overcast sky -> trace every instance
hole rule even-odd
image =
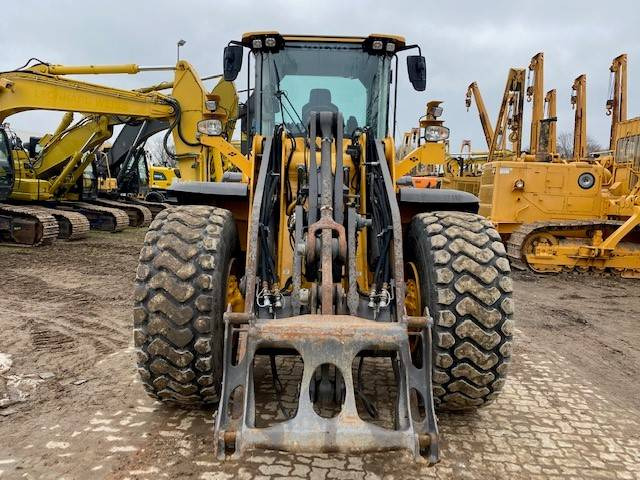
[[[556,88],[558,92],[558,131],[572,131],[574,116],[569,103],[572,80],[581,73],[587,74],[588,133],[604,146],[608,145],[609,119],[603,111],[609,88],[609,66],[613,57],[621,53],[629,54],[629,79],[640,76],[640,3],[633,1],[604,2],[600,0],[515,2],[511,1],[438,2],[414,0],[373,1],[325,0],[317,2],[287,0],[271,1],[138,0],[80,1],[62,0],[50,1],[23,0],[3,5],[0,35],[0,71],[16,68],[32,56],[51,63],[76,64],[138,63],[144,65],[175,63],[177,39],[186,39],[181,56],[191,62],[202,76],[221,72],[222,48],[230,39],[240,39],[242,32],[256,30],[275,30],[285,33],[361,35],[377,32],[393,33],[405,36],[408,42],[420,44],[427,60],[428,76],[426,92],[413,92],[402,67],[399,90],[398,131],[402,132],[415,125],[428,99],[444,100],[446,125],[451,128],[451,151],[458,151],[462,138],[471,139],[475,149],[486,148],[475,107],[467,114],[464,104],[465,87],[472,81],[478,81],[493,123],[496,117],[508,67],[527,67],[532,56],[539,51],[545,52],[545,90]],[[36,134],[53,130],[60,114],[22,113],[8,119],[15,129]],[[86,78],[89,81],[130,88],[151,84],[169,78],[168,72]],[[631,79],[629,90],[629,117],[640,115],[640,93]],[[530,121],[530,104],[527,104],[525,125]],[[529,144],[526,133],[524,147]]]

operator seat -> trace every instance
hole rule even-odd
[[[309,122],[309,118],[312,111],[320,112],[321,111],[328,111],[336,113],[338,112],[338,107],[331,102],[331,92],[327,89],[310,89],[309,102],[302,107],[302,119],[305,125]]]
[[[349,116],[349,117],[346,123],[345,131],[345,135],[351,136],[358,127],[358,122],[355,116]]]

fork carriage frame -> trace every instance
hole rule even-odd
[[[309,174],[310,193],[306,207],[300,204],[295,207],[294,250],[291,295],[285,295],[277,319],[273,309],[268,312],[256,302],[257,289],[265,282],[258,275],[258,260],[263,253],[259,242],[260,218],[266,200],[265,187],[273,153],[278,150],[277,136],[266,137],[250,213],[245,277],[246,285],[244,312],[225,312],[223,380],[215,431],[215,446],[218,457],[237,456],[252,448],[276,449],[297,452],[360,452],[404,449],[435,464],[438,460],[438,433],[432,395],[431,373],[432,369],[431,320],[427,311],[423,317],[407,317],[404,305],[404,283],[401,216],[382,142],[371,139],[373,155],[366,162],[377,167],[384,184],[384,197],[377,200],[386,204],[391,220],[390,263],[393,297],[381,312],[367,308],[367,296],[358,292],[356,282],[356,236],[363,223],[354,206],[345,202],[341,175],[332,173],[332,143],[340,147],[335,149],[335,172],[342,172],[343,121],[341,113],[311,112],[309,126],[310,147]],[[302,358],[304,366],[296,412],[292,418],[265,428],[258,428],[255,423],[254,360],[262,348],[280,354],[288,354],[293,348]],[[393,429],[387,429],[364,420],[358,415],[352,365],[357,356],[391,356],[398,391]],[[317,366],[332,364],[344,379],[344,400],[341,411],[332,419],[316,414],[309,394]],[[309,286],[311,301],[301,301],[303,264],[317,276]],[[242,414],[235,420],[231,414],[232,396],[238,387],[243,387]],[[412,418],[412,401],[418,402],[418,393],[426,414],[420,418]],[[320,162],[318,167],[315,138],[321,139]],[[345,277],[337,280],[333,270],[337,263]],[[346,281],[348,295],[342,285]],[[414,352],[420,362],[411,357]]]

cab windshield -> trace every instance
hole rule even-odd
[[[308,42],[291,42],[278,52],[256,52],[256,120],[258,133],[265,135],[273,133],[275,125],[284,123],[293,135],[304,135],[311,111],[342,111],[345,124],[345,134],[350,135],[357,128],[370,127],[378,138],[386,136],[388,107],[390,58],[385,55],[373,55],[365,52],[360,44]]]

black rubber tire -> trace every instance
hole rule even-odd
[[[512,349],[513,321],[512,281],[510,277],[510,268],[500,236],[489,221],[478,215],[459,212],[433,212],[414,216],[410,227],[405,250],[406,257],[415,263],[420,283],[422,307],[427,306],[434,320],[433,335],[433,392],[436,408],[442,411],[471,410],[491,402],[503,387]]]
[[[224,323],[223,316],[226,306],[226,283],[230,263],[236,250],[237,237],[235,224],[230,211],[208,206],[180,206],[161,211],[149,227],[139,259],[134,297],[134,341],[136,349],[138,370],[144,386],[151,397],[174,404],[203,406],[218,403],[222,376]]]
[[[166,198],[164,194],[162,192],[156,191],[150,191],[145,197],[146,201],[159,203],[166,202]]]

